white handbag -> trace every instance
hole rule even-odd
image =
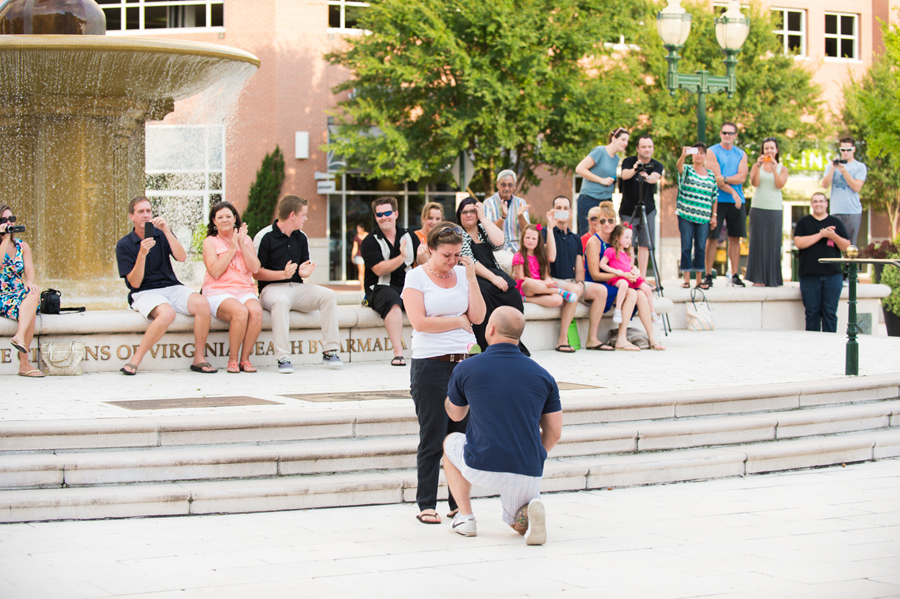
[[[691,302],[686,305],[686,310],[687,330],[692,331],[712,331],[715,327],[709,304],[702,290],[695,288],[691,289]],[[698,293],[700,297],[698,302],[697,297]]]
[[[45,366],[45,372],[52,376],[65,376],[82,375],[80,364],[85,356],[85,344],[81,342],[49,342],[40,344],[41,358]]]

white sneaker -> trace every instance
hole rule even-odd
[[[290,360],[285,358],[286,359],[279,359],[277,363],[278,364],[277,368],[279,373],[288,374],[293,373],[294,369]]]
[[[328,352],[323,353],[323,363],[327,366],[331,368],[339,368],[343,366],[343,364],[336,351],[333,350]]]
[[[540,499],[532,499],[528,505],[528,528],[525,535],[525,539],[526,545],[543,545],[546,541],[546,532],[545,509]]]
[[[622,312],[621,309],[614,309],[614,314],[612,319],[614,324],[621,324],[623,320],[622,316]]]
[[[477,536],[477,530],[475,517],[471,514],[464,516],[460,513],[456,513],[451,524],[450,532],[467,537],[473,537]]]
[[[659,315],[655,312],[651,312],[651,318],[654,325],[658,326],[662,326],[662,321]]]

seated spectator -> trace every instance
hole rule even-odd
[[[358,279],[360,286],[360,290],[364,290],[364,276],[365,270],[364,261],[360,253],[361,243],[368,235],[368,233],[363,223],[359,223],[355,226],[357,232],[353,239],[351,251],[351,259],[353,264],[357,267],[358,273]]]
[[[252,243],[247,234],[247,224],[242,222],[234,206],[228,202],[217,202],[210,211],[207,236],[203,243],[203,258],[207,271],[204,277],[202,293],[209,301],[212,314],[229,324],[229,360],[226,372],[233,373],[245,372],[252,373],[258,372],[249,359],[262,328],[262,310],[251,275],[259,270],[260,264]]]
[[[502,248],[495,251],[495,260],[506,273],[512,273],[512,257],[519,249],[519,241],[524,228],[529,222],[529,206],[524,199],[514,195],[517,184],[517,174],[512,170],[507,169],[499,172],[496,179],[497,193],[485,199],[484,208],[487,218],[503,231],[505,240]]]
[[[427,236],[436,224],[444,220],[443,206],[437,202],[428,202],[423,207],[421,214],[421,222],[422,228],[414,232],[419,240],[420,244],[427,245]]]
[[[425,245],[419,243],[418,237],[396,225],[399,214],[396,198],[385,196],[372,201],[372,207],[376,218],[377,228],[362,242],[362,255],[366,265],[365,284],[367,305],[379,313],[385,323],[385,327],[392,345],[394,356],[390,364],[394,366],[406,366],[402,347],[403,303],[401,295],[407,272],[427,259]]]
[[[30,345],[34,334],[35,318],[40,302],[40,288],[34,284],[34,268],[29,245],[15,237],[15,233],[7,231],[8,227],[14,226],[15,218],[10,207],[6,205],[0,205],[0,281],[0,316],[18,321],[18,327],[10,343],[18,352],[19,365],[18,372],[19,376],[34,378],[44,377],[44,373],[34,367],[29,360]]]
[[[491,313],[500,306],[510,306],[523,313],[524,309],[522,297],[516,288],[515,282],[497,263],[494,252],[503,247],[504,237],[503,233],[485,214],[484,205],[471,196],[459,202],[456,213],[457,222],[463,230],[462,255],[473,259],[479,287],[486,306],[486,316],[482,322],[474,325],[474,333],[480,348],[484,349],[488,346],[485,337],[486,323]],[[521,342],[518,347],[527,355],[531,355]]]
[[[132,232],[120,239],[115,247],[119,273],[129,290],[128,300],[131,307],[152,321],[131,359],[120,371],[127,375],[135,375],[144,356],[163,336],[177,313],[194,316],[194,329],[195,349],[191,371],[203,373],[214,373],[218,371],[204,358],[211,314],[210,305],[206,298],[184,286],[176,279],[169,256],[181,262],[186,261],[187,253],[169,228],[164,218],[160,216],[154,217],[150,200],[140,195],[129,202],[129,218],[134,225]]]
[[[565,196],[559,196],[553,200],[553,210],[547,214],[549,222],[553,223],[552,234],[555,239],[556,257],[550,264],[550,275],[557,287],[574,293],[585,303],[591,306],[592,318],[601,319],[606,300],[606,288],[601,285],[593,285],[586,289],[584,278],[585,273],[582,240],[570,229],[571,218],[571,201]],[[568,343],[568,331],[575,314],[577,304],[566,302],[561,306],[561,325],[556,350],[563,353],[572,353],[576,350]],[[612,350],[611,346],[604,344],[585,346],[593,350],[601,349]],[[542,233],[545,240],[549,238],[545,229]]]
[[[539,224],[526,226],[523,232],[519,250],[513,257],[513,269],[516,280],[516,286],[525,301],[549,307],[560,307],[564,301],[572,303],[576,302],[578,298],[576,294],[558,287],[550,277],[550,264],[556,258],[555,237],[550,235],[546,243],[540,233],[543,227]]]
[[[589,231],[581,236],[582,246],[583,251],[586,250],[587,244],[591,237],[596,233],[600,233],[600,224],[601,206],[593,206],[588,213],[588,217]]]
[[[343,365],[338,353],[340,346],[335,294],[333,290],[318,285],[304,283],[303,278],[311,277],[317,266],[310,259],[308,241],[302,229],[307,220],[308,201],[291,194],[280,199],[278,207],[278,219],[270,226],[258,232],[254,241],[258,246],[259,270],[253,275],[259,282],[261,307],[271,312],[273,337],[279,373],[289,374],[295,372],[290,357],[289,331],[290,311],[307,312],[320,310],[320,324],[323,336],[323,364],[336,369]]]

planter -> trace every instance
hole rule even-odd
[[[897,315],[883,307],[884,318],[888,336],[900,337],[900,316]]]

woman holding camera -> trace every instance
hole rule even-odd
[[[229,373],[258,372],[249,359],[261,331],[263,311],[251,276],[261,267],[251,239],[247,234],[247,225],[241,221],[236,209],[231,203],[224,201],[214,205],[210,212],[207,236],[203,243],[203,258],[207,271],[204,278],[202,294],[210,303],[211,313],[221,320],[229,322],[229,361],[227,367]]]
[[[753,282],[755,286],[775,287],[783,285],[782,270],[782,246],[783,204],[782,189],[788,180],[788,169],[779,162],[780,154],[776,138],[770,137],[763,140],[760,156],[752,167],[750,173],[750,183],[757,188],[752,198],[752,205],[750,211],[750,231],[748,264],[745,278]]]
[[[40,301],[40,288],[34,284],[34,270],[30,248],[27,243],[15,238],[15,232],[7,229],[13,227],[16,220],[10,207],[6,205],[0,205],[0,268],[0,316],[18,321],[17,331],[11,340],[11,345],[18,351],[19,363],[18,375],[37,379],[45,375],[39,370],[34,368],[28,358],[30,347],[34,332],[35,319]]]

